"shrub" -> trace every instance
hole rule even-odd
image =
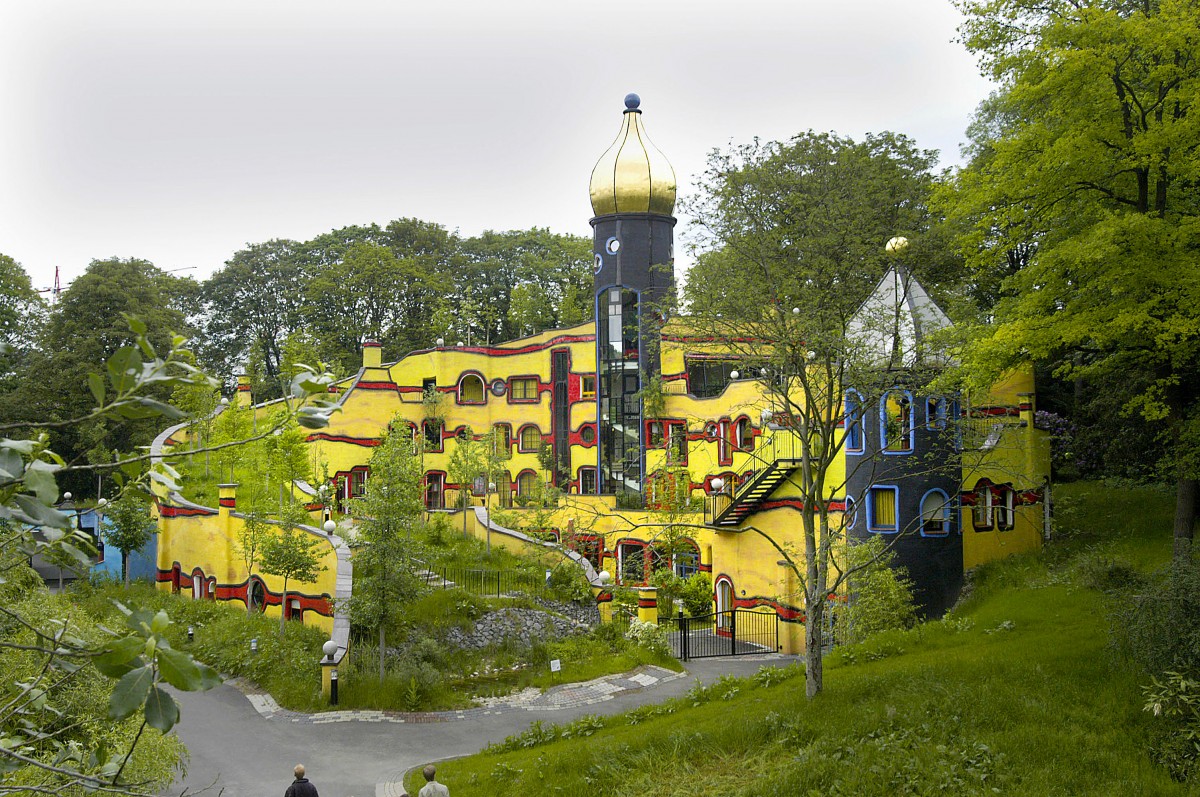
[[[1179,672],[1169,671],[1160,678],[1152,678],[1151,683],[1144,690],[1146,711],[1152,713],[1161,720],[1152,739],[1152,756],[1179,781],[1200,783],[1200,679],[1191,678]]]
[[[847,605],[836,610],[835,635],[837,643],[849,644],[861,641],[874,634],[888,630],[910,628],[917,620],[911,585],[904,568],[893,567],[894,553],[886,549],[886,544],[881,538],[874,538],[866,542],[854,545],[850,548],[848,556],[850,567],[863,567],[851,579],[851,595]]]
[[[652,576],[650,583],[657,587],[658,610],[661,616],[674,616],[676,612],[675,603],[677,599],[682,601],[684,609],[689,616],[698,616],[712,613],[712,598],[713,592],[711,582],[706,574],[695,573],[686,579],[681,578],[672,571],[664,569],[656,571]]]
[[[667,639],[666,632],[655,623],[644,622],[636,618],[632,618],[626,632],[626,637],[640,646],[654,653],[665,654],[670,650]]]
[[[1110,620],[1114,638],[1119,649],[1149,673],[1156,675],[1172,670],[1188,673],[1200,673],[1200,562],[1174,562],[1153,574],[1145,583],[1135,582],[1136,588],[1116,602],[1116,608]]]

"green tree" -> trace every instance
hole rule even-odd
[[[323,541],[296,527],[307,517],[298,507],[282,519],[283,526],[277,533],[268,535],[262,542],[259,566],[262,572],[283,578],[282,598],[280,624],[280,635],[284,631],[287,615],[288,587],[289,581],[313,582],[326,568],[321,562]]]
[[[963,40],[1000,89],[979,111],[969,165],[957,175],[943,202],[970,226],[959,243],[977,274],[1002,266],[1005,274],[992,324],[973,329],[965,361],[981,381],[1022,359],[1051,363],[1060,377],[1080,380],[1123,395],[1125,414],[1161,428],[1162,465],[1176,483],[1175,555],[1183,560],[1190,555],[1200,474],[1200,276],[1196,254],[1200,238],[1200,195],[1194,189],[1200,158],[1196,97],[1200,95],[1200,6],[1190,0],[1119,2],[1112,0],[963,0]]]
[[[355,501],[355,514],[362,518],[354,552],[355,582],[349,609],[354,623],[377,631],[380,662],[380,683],[385,679],[387,630],[400,603],[413,598],[424,585],[416,575],[421,546],[414,533],[420,523],[424,509],[420,483],[422,472],[420,461],[415,451],[410,422],[397,415],[370,460],[370,475],[365,484],[363,496]]]
[[[428,326],[434,281],[428,258],[400,258],[386,245],[360,242],[350,246],[340,260],[319,270],[308,286],[307,300],[312,309],[314,328],[331,358],[347,371],[354,372],[361,365],[361,348],[364,341],[375,340],[398,357],[414,347],[430,345],[431,340],[416,338]]]
[[[895,554],[880,537],[874,537],[867,541],[850,545],[848,550],[847,564],[858,569],[849,582],[849,596],[845,608],[835,612],[834,636],[839,644],[851,644],[862,641],[874,634],[887,630],[909,628],[917,621],[912,585],[905,570],[895,566]]]
[[[293,482],[299,480],[309,481],[311,476],[309,454],[305,441],[308,432],[295,424],[276,421],[274,425],[280,425],[273,434],[265,438],[262,443],[266,467],[265,477],[268,483],[273,482],[279,484],[280,510],[282,512],[285,499],[291,501]]]
[[[459,485],[459,503],[463,513],[463,535],[467,536],[467,513],[474,480],[478,477],[490,480],[493,469],[491,459],[494,454],[494,445],[490,434],[481,439],[476,439],[473,430],[467,425],[457,438],[451,452],[447,467],[447,474],[450,480]]]
[[[299,243],[288,240],[274,240],[250,245],[237,253],[202,286],[204,346],[200,353],[202,361],[225,379],[254,353],[261,365],[261,373],[255,396],[258,401],[276,398],[285,392],[281,385],[282,344],[284,337],[302,327],[304,309],[303,298],[309,275],[303,267]]]
[[[152,397],[184,383],[213,384],[191,366],[178,338],[171,338],[167,355],[159,356],[143,322],[129,321],[128,345],[118,346],[105,363],[104,375],[86,374],[83,388],[91,397],[75,416],[58,421],[0,422],[0,523],[6,530],[0,540],[0,569],[4,574],[0,599],[0,658],[10,697],[0,709],[0,768],[8,786],[58,793],[80,789],[143,794],[149,770],[134,761],[142,739],[169,757],[174,755],[144,731],[149,727],[166,734],[179,719],[178,705],[164,687],[166,683],[184,690],[206,689],[220,681],[214,672],[172,648],[164,633],[170,621],[165,614],[125,608],[126,628],[101,635],[89,632],[61,605],[46,601],[31,591],[23,562],[30,553],[70,552],[85,567],[87,541],[72,525],[72,516],[55,508],[65,461],[50,448],[45,428],[61,428],[118,417],[140,420],[158,416],[182,417],[180,412]],[[116,733],[96,732],[95,706],[78,703],[80,684],[100,681],[107,696],[107,720]],[[154,468],[153,475],[170,482],[169,468]],[[73,465],[77,472],[88,473],[89,466]],[[29,529],[42,527],[36,538]]]
[[[931,287],[960,275],[956,262],[920,243],[939,220],[929,208],[936,153],[920,150],[906,137],[889,133],[866,136],[863,141],[810,132],[784,142],[756,142],[713,154],[688,211],[702,228],[701,250],[684,289],[692,315],[684,321],[690,333],[719,339],[748,377],[753,377],[794,435],[800,467],[790,471],[790,488],[799,494],[802,549],[797,556],[768,537],[799,579],[805,603],[806,694],[812,698],[823,689],[824,614],[827,596],[844,584],[855,568],[838,569],[832,559],[843,531],[833,505],[846,491],[842,433],[845,387],[850,386],[875,395],[893,379],[877,355],[879,336],[889,332],[884,318],[879,328],[861,326],[860,307],[886,271],[884,242],[899,234],[917,241],[907,260]],[[923,351],[906,353],[905,365],[918,364]]]
[[[11,258],[0,254],[0,417],[12,420],[37,417],[25,403],[13,396],[22,379],[28,374],[29,361],[46,321],[47,309],[22,267]]]
[[[453,305],[474,300],[478,302],[470,330],[472,339],[488,342],[519,337],[534,328],[541,330],[562,326],[564,317],[573,319],[580,310],[585,318],[591,315],[592,252],[590,239],[577,236],[555,234],[544,228],[534,228],[529,230],[501,232],[488,231],[462,242],[460,258],[453,264],[454,292],[449,301]],[[465,329],[457,335],[465,340]]]
[[[109,504],[105,511],[105,515],[110,522],[100,531],[106,543],[118,549],[122,557],[122,578],[127,587],[129,583],[128,557],[131,552],[140,550],[157,532],[157,526],[150,517],[148,503],[131,491],[127,491],[118,498]]]
[[[252,512],[245,514],[242,526],[234,542],[237,552],[243,563],[246,572],[247,584],[259,564],[266,541],[272,536],[272,530],[264,516],[257,512]],[[246,614],[252,614],[255,608],[250,598],[248,589],[246,605]]]
[[[131,330],[128,317],[137,315],[147,343],[161,352],[172,348],[172,332],[187,332],[184,314],[168,306],[168,288],[174,279],[144,260],[97,260],[63,292],[48,321],[38,352],[31,356],[29,374],[17,391],[18,399],[26,405],[32,417],[51,422],[50,431],[53,449],[69,461],[86,461],[89,450],[134,450],[151,442],[160,429],[161,418],[155,412],[135,411],[130,403],[118,414],[92,414],[98,400],[88,382],[89,371],[121,351],[129,353],[138,333]],[[144,396],[166,406],[172,389],[164,381],[145,386]],[[73,474],[65,475],[65,486],[77,495],[91,494],[95,482]]]

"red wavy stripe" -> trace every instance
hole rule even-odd
[[[310,442],[318,440],[333,442],[338,442],[367,447],[377,447],[381,441],[373,438],[358,438],[341,435],[333,435],[325,433],[314,433],[306,437],[306,441]]]
[[[163,505],[159,504],[159,515],[163,518],[197,516],[215,516],[217,512],[206,508],[192,507],[182,507],[170,505]]]

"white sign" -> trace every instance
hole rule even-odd
[[[550,668],[552,672],[557,672],[561,671],[561,662],[558,658],[550,661]]]

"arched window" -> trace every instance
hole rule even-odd
[[[697,544],[690,539],[685,538],[678,540],[672,559],[673,570],[676,576],[686,579],[698,572],[700,560],[700,553]]]
[[[535,453],[540,450],[543,442],[543,438],[540,429],[536,426],[531,424],[525,426],[520,429],[518,441],[518,447],[519,451],[529,453]]]
[[[994,519],[994,497],[990,482],[986,480],[979,480],[974,489],[974,504],[972,512],[973,525],[976,531],[984,531],[993,529]]]
[[[929,396],[926,400],[926,424],[928,429],[933,430],[943,430],[947,428],[948,402],[944,397],[938,396]]]
[[[537,480],[536,474],[531,470],[526,470],[518,475],[516,488],[517,496],[521,498],[530,498],[536,492]]]
[[[922,521],[921,532],[922,536],[945,536],[950,532],[952,527],[951,502],[946,493],[939,489],[929,490],[923,497],[921,504],[921,517]]]
[[[261,613],[265,611],[266,601],[266,591],[264,583],[257,577],[252,577],[247,586],[247,597],[251,611],[253,611]]]
[[[731,623],[730,613],[734,608],[734,590],[732,582],[727,576],[720,576],[715,585],[716,609],[718,613],[717,623],[719,634],[723,631],[728,635],[728,629]]]
[[[440,472],[428,472],[425,478],[425,503],[426,509],[433,510],[444,509],[445,474]]]
[[[745,417],[740,417],[736,424],[736,445],[739,450],[745,452],[754,450],[754,432],[752,424],[749,418]]]
[[[843,514],[843,528],[848,531],[854,529],[858,519],[858,505],[854,498],[847,497]]]
[[[644,542],[636,541],[623,541],[617,544],[618,569],[621,585],[637,585],[644,584],[646,580],[647,548]]]
[[[496,480],[495,482],[498,505],[502,507],[508,508],[512,506],[513,483],[509,472],[506,470],[494,473]]]
[[[1015,525],[1015,497],[1014,492],[1009,486],[995,488],[994,511],[997,530],[1008,531],[1013,529]]]
[[[595,467],[585,467],[579,467],[579,474],[580,494],[589,495],[593,495],[597,493],[597,471]]]
[[[486,393],[483,380],[478,374],[466,374],[461,379],[458,386],[458,402],[461,404],[483,404],[486,400]]]
[[[511,459],[512,428],[510,424],[506,423],[497,423],[493,425],[493,447],[495,455],[499,459]]]
[[[880,405],[881,427],[881,446],[884,452],[890,454],[911,453],[913,449],[913,437],[914,429],[911,392],[902,390],[890,390],[883,395]]]
[[[856,390],[847,390],[845,398],[845,416],[844,420],[845,436],[845,448],[847,453],[861,453],[863,449],[862,406],[862,396]]]

